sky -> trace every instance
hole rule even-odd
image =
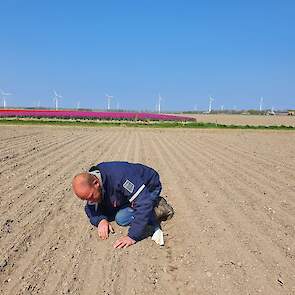
[[[91,108],[106,109],[107,103],[106,94],[114,96],[111,102],[111,109],[156,110],[159,92],[162,98],[161,111],[207,110],[210,96],[214,98],[212,109],[258,109],[260,98],[263,97],[263,108],[286,109],[295,107],[295,1],[211,0],[195,1],[153,0],[90,1],[48,0],[0,0],[0,89],[13,94],[6,99],[8,106],[36,106],[53,107],[53,89],[63,96],[59,103],[62,108],[75,108],[80,101],[80,108]]]

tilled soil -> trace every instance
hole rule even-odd
[[[231,125],[231,124],[236,125],[243,125],[260,126],[258,125],[267,126],[278,126],[282,125],[295,127],[295,116],[281,115],[251,115],[229,114],[188,114],[189,118],[190,117],[196,118],[198,122],[207,122],[211,123]]]
[[[291,131],[214,130],[185,130],[113,128],[95,128],[0,126],[0,181],[1,185],[0,208],[0,294],[7,294],[163,294],[295,294],[295,152],[295,134]],[[83,203],[71,193],[71,180],[74,175],[100,161],[123,160],[142,163],[152,166],[160,173],[163,186],[163,192],[175,209],[175,217],[163,225],[166,246],[160,247],[148,238],[125,250],[113,249],[112,245],[117,238],[126,233],[127,229],[114,225],[116,233],[105,241],[99,240],[96,229],[90,225],[84,213]]]

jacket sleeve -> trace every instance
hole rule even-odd
[[[107,221],[107,216],[103,214],[102,213],[100,209],[101,208],[95,208],[95,205],[91,205],[87,203],[86,202],[85,208],[85,212],[89,220],[92,225],[97,227],[101,220],[106,219]]]
[[[134,215],[134,219],[131,224],[128,232],[128,236],[134,240],[139,241],[142,237],[144,233],[146,225],[148,224],[150,218],[153,213],[154,203],[154,199],[146,187],[139,195],[134,203],[134,205],[133,209],[135,210]]]

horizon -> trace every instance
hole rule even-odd
[[[158,114],[181,113],[204,114],[216,114],[221,113],[228,114],[232,114],[244,112],[254,112],[258,115],[265,115],[266,112],[273,111],[277,113],[287,113],[288,111],[292,111],[295,109],[291,108],[278,109],[272,108],[263,108],[262,110],[256,109],[237,108],[233,109],[216,109],[212,108],[211,112],[208,112],[208,109],[190,110],[164,110],[159,113],[157,110],[139,109],[110,109],[104,108],[100,109],[96,108],[82,108],[61,107],[55,110],[54,106],[6,106],[6,108],[0,105],[0,111],[7,110],[21,109],[34,110],[43,110],[60,111],[64,111],[68,110],[73,111],[81,111],[102,112],[106,112],[104,113],[111,112],[115,113],[118,112],[124,112],[152,113]]]
[[[3,46],[0,47],[0,90],[13,94],[6,97],[6,105],[12,107],[43,107],[54,108],[54,90],[63,97],[59,102],[59,108],[76,108],[79,102],[80,108],[99,109],[108,109],[107,95],[113,96],[110,105],[110,109],[143,110],[155,112],[158,108],[158,96],[161,95],[161,111],[204,111],[209,109],[209,97],[213,97],[212,110],[219,110],[223,107],[228,110],[259,109],[261,96],[263,99],[263,109],[287,110],[294,109],[295,87],[295,37],[292,29],[295,25],[295,3],[289,0],[284,2],[270,1],[239,3],[233,1],[197,3],[193,1],[169,1],[153,2],[144,0],[139,3],[132,1],[100,3],[91,0],[85,4],[53,1],[41,3],[35,0],[25,2],[17,0],[0,3],[0,11],[5,11],[0,20],[0,33]],[[4,102],[0,96],[1,108]]]

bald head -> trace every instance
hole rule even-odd
[[[83,172],[78,174],[73,178],[72,185],[72,187],[74,192],[80,199],[95,202],[99,202],[101,198],[101,190],[99,182],[97,177],[87,172]]]

